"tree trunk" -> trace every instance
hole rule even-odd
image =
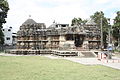
[[[118,49],[120,46],[120,38],[118,38]]]

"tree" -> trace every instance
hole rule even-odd
[[[119,44],[115,46],[120,46],[120,11],[119,11],[116,13],[117,15],[114,20],[113,29],[113,36],[117,41],[116,45],[117,44]]]
[[[104,48],[108,47],[107,46],[107,41],[106,40],[108,33],[109,25],[108,20],[104,15],[104,13],[102,11],[98,12],[99,11],[96,12],[92,15],[89,17],[94,20],[95,24],[96,22],[100,30],[101,24],[101,19],[102,17],[102,22],[103,36],[103,40]]]
[[[3,23],[6,23],[5,18],[7,18],[7,13],[9,9],[9,6],[7,1],[5,0],[0,0],[0,44],[2,44],[3,46],[4,42],[4,35],[2,31],[3,25],[2,27]]]
[[[82,24],[85,25],[86,24],[88,20],[86,19],[82,21]]]
[[[78,25],[79,26],[80,25],[84,25],[87,21],[88,20],[83,20],[80,18],[75,18],[71,20],[73,21],[72,22],[71,26]]]

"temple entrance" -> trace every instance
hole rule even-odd
[[[84,40],[84,36],[82,35],[76,34],[75,37],[74,43],[76,47],[82,47],[83,42]]]

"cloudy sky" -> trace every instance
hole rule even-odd
[[[31,15],[31,18],[35,20],[36,22],[41,23],[45,23],[47,27],[51,24],[52,24],[54,20],[58,23],[66,23],[70,24],[72,19],[75,17],[80,17],[84,19],[88,19],[90,15],[92,15],[97,11],[102,11],[104,12],[106,17],[110,18],[114,18],[115,17],[115,13],[119,10],[120,10],[120,0],[8,0],[9,5],[10,9],[8,13],[7,23],[3,26],[6,27],[12,26],[14,32],[18,31],[20,26],[25,20],[29,18],[29,15]]]

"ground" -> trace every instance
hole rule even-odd
[[[120,70],[115,69],[107,67],[100,65],[96,65],[92,66],[84,65],[77,63],[62,59],[51,59],[46,57],[38,56],[0,56],[0,80],[120,80]]]
[[[115,56],[120,58],[120,52],[115,52],[114,55]]]

